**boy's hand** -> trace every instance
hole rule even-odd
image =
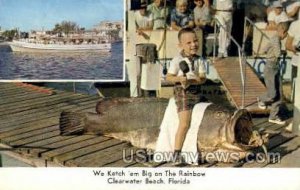
[[[187,88],[189,84],[187,83],[189,83],[186,76],[180,76],[179,79],[181,84],[183,88]]]

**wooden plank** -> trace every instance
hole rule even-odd
[[[84,156],[78,158],[73,160],[68,161],[64,164],[67,166],[72,166],[75,162],[77,166],[88,167],[101,167],[107,164],[118,161],[119,160],[123,160],[123,150],[125,150],[124,155],[126,157],[130,156],[130,154],[134,154],[137,149],[137,148],[131,146],[129,142],[123,142],[121,143],[101,150]]]
[[[28,93],[34,93],[30,91],[25,89],[21,89],[17,88],[18,89],[6,90],[7,91],[0,90],[0,96],[4,98],[8,98],[12,96],[17,96],[18,94],[18,96]]]
[[[110,140],[111,138],[100,136],[102,137],[99,137],[83,141],[73,144],[66,146],[61,147],[54,150],[45,152],[41,154],[41,157],[45,158],[49,160],[53,160],[53,158],[63,154],[65,154],[69,152],[75,151],[75,150],[83,148],[91,145],[98,144],[98,143]]]
[[[22,112],[34,109],[38,109],[40,107],[50,106],[62,102],[67,101],[73,98],[74,97],[78,98],[79,97],[74,95],[62,94],[64,95],[56,96],[45,97],[45,99],[39,100],[34,100],[36,101],[25,104],[27,103],[22,102],[22,104],[19,104],[13,107],[11,105],[5,109],[0,109],[0,116],[9,115],[15,113]]]
[[[31,152],[42,151],[48,150],[52,148],[50,147],[48,147],[49,144],[58,142],[63,141],[74,137],[72,136],[62,136],[58,135],[60,136],[56,136],[46,139],[42,139],[42,140],[27,144],[25,144],[21,147],[19,147],[17,151],[20,153],[25,154],[30,154],[30,156],[34,157],[38,157],[37,153],[36,155],[31,154]]]
[[[47,162],[47,160],[39,159],[25,156],[21,154],[17,153],[13,151],[3,151],[2,154],[4,154],[8,156],[16,159],[22,162],[35,167],[61,167],[63,166],[56,163],[51,162]],[[8,146],[3,144],[0,144],[0,148],[12,148]]]
[[[58,125],[54,125],[54,126],[45,127],[40,129],[35,130],[23,133],[22,133],[12,136],[4,138],[1,139],[3,143],[4,142],[8,144],[13,143],[15,141],[20,141],[20,140],[28,138],[33,137],[36,135],[43,134],[49,132],[56,131],[54,130],[59,130],[59,126]]]
[[[45,106],[39,107],[35,109],[30,110],[22,111],[12,114],[8,115],[4,115],[0,116],[0,118],[2,121],[1,123],[5,123],[3,121],[17,118],[23,117],[27,115],[34,114],[34,115],[39,114],[45,111],[47,113],[51,111],[49,110],[54,111],[64,106],[68,106],[91,100],[93,100],[93,98],[89,97],[78,97],[74,96],[76,97],[70,97],[69,99],[62,102],[59,102],[50,106]]]
[[[33,128],[46,127],[44,126],[58,125],[59,123],[59,121],[60,113],[59,113],[52,115],[48,115],[49,117],[42,118],[44,117],[42,117],[35,120],[31,122],[24,123],[17,125],[12,125],[5,127],[1,128],[1,125],[0,128],[0,133],[12,132],[19,129],[24,129],[29,128],[30,130]],[[93,112],[95,108],[95,107],[92,103],[91,105],[76,107],[68,109],[65,110],[68,110],[85,112]]]
[[[58,107],[53,110],[48,110],[34,114],[29,115],[13,119],[3,121],[3,123],[0,123],[0,129],[3,128],[5,128],[9,126],[18,125],[25,123],[31,122],[36,120],[37,116],[39,119],[43,119],[48,118],[54,116],[59,116],[60,112],[64,110],[70,110],[79,106],[87,108],[90,108],[95,106],[95,101],[93,100],[86,100],[82,102],[81,102],[76,105],[76,104],[64,106],[65,107]]]
[[[53,150],[66,146],[76,144],[76,143],[91,139],[96,138],[96,136],[90,135],[82,135],[80,136],[59,136],[52,138],[48,139],[44,139],[40,141],[28,144],[25,145],[28,146],[38,146],[42,148],[29,149],[27,152],[32,156],[39,157],[41,157],[42,152],[43,153],[45,153],[48,151],[44,149],[47,148]],[[57,140],[53,138],[56,138],[59,137],[61,138]]]
[[[4,103],[12,99],[19,97],[23,97],[32,95],[36,94],[34,95],[44,95],[51,96],[52,94],[45,93],[37,91],[31,90],[21,90],[23,91],[15,90],[11,90],[13,91],[6,92],[2,92],[1,97],[2,97],[1,102],[2,103]]]
[[[30,132],[36,130],[45,128],[49,126],[59,125],[58,124],[58,119],[57,117],[57,121],[52,121],[54,122],[49,125],[44,124],[46,123],[40,122],[36,124],[35,124],[36,122],[29,125],[26,125],[29,127],[24,127],[11,130],[10,130],[6,132],[1,132],[0,135],[0,139],[3,139],[11,137],[22,134]]]
[[[5,105],[10,104],[16,102],[22,102],[26,100],[31,100],[42,97],[48,97],[52,95],[40,94],[34,93],[36,94],[24,95],[9,99],[5,99],[7,100],[1,98],[0,100],[3,100],[1,101],[0,102],[1,105]]]
[[[275,166],[278,167],[299,167],[299,165],[296,165],[293,163],[297,158],[293,157],[295,156],[294,154],[292,158],[291,152],[292,153],[297,150],[299,150],[300,144],[300,137],[298,136],[291,140],[273,149],[272,152],[279,153],[281,158],[281,159],[277,160],[280,162],[276,163],[270,163],[262,167],[273,167]],[[283,156],[284,158],[284,163],[282,160]]]
[[[0,108],[1,112],[3,111],[16,109],[24,107],[26,107],[32,103],[34,104],[36,102],[43,101],[54,98],[58,97],[63,94],[57,94],[55,95],[44,96],[38,97],[36,98],[32,100],[32,99],[23,100],[10,102],[6,104],[1,105]]]
[[[0,107],[1,110],[6,110],[6,108],[13,109],[15,109],[25,107],[28,105],[34,104],[35,102],[44,101],[48,99],[49,97],[49,99],[58,97],[66,93],[62,93],[58,94],[46,96],[38,97],[33,102],[31,99],[27,100],[20,101],[16,101],[9,103],[9,108],[7,104],[1,104]]]
[[[57,117],[54,117],[42,120],[34,121],[32,123],[28,123],[21,125],[17,128],[7,128],[9,129],[5,131],[5,130],[0,131],[0,139],[7,137],[13,136],[18,134],[27,132],[43,128],[47,127],[45,126],[59,125],[59,116],[55,116]],[[77,107],[79,108],[74,109],[74,111],[80,111],[84,112],[87,111],[93,111],[90,109],[81,109],[81,107]]]
[[[105,149],[115,145],[122,144],[123,142],[119,140],[114,139],[110,139],[110,140],[87,146],[88,147],[80,148],[80,149],[57,156],[54,159],[54,161],[64,163],[65,166],[67,161],[82,157],[89,154]],[[74,163],[73,161],[72,163]]]
[[[122,149],[130,147],[130,144],[125,142],[120,141],[120,140],[113,139],[108,141],[107,141],[81,149],[71,152],[66,155],[62,155],[55,158],[55,160],[60,162],[64,162],[64,165],[69,166],[74,166],[74,164],[78,166],[89,167],[98,167],[111,162],[111,160],[117,161],[118,160],[123,157],[122,156]],[[116,158],[110,155],[115,152],[119,155],[113,154],[113,155],[118,157]]]
[[[31,137],[24,139],[23,139],[16,141],[10,143],[11,146],[20,146],[31,143],[45,139],[51,138],[55,136],[57,136],[61,133],[60,132],[59,130],[55,130],[55,131],[44,133],[46,134],[40,134],[36,136]]]
[[[9,122],[12,120],[16,121],[16,117],[19,120],[23,119],[31,115],[36,115],[37,118],[39,114],[40,115],[42,115],[44,113],[48,114],[51,113],[55,112],[55,111],[60,109],[60,108],[65,106],[69,106],[70,104],[66,102],[59,102],[61,103],[54,104],[50,106],[51,105],[28,110],[17,112],[8,115],[4,115],[0,116],[1,121],[2,119],[2,124]],[[80,100],[84,101],[82,102],[89,100],[88,98],[85,98]]]

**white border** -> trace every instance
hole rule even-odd
[[[122,79],[111,79],[113,80],[105,79],[95,79],[97,80],[89,79],[0,79],[0,82],[125,82],[126,75],[125,64],[126,59],[125,56],[126,39],[126,34],[125,36],[126,28],[126,0],[123,0],[123,75],[122,73],[123,77]]]

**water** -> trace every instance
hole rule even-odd
[[[0,45],[0,79],[5,80],[21,79],[22,80],[74,80],[79,79],[90,80],[123,80],[123,43],[114,43],[112,46],[112,52],[108,53],[89,52],[77,53],[33,53],[11,52],[8,47],[4,45]]]

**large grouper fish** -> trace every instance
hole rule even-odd
[[[103,98],[97,103],[95,112],[76,112],[62,111],[60,119],[60,127],[61,135],[90,134],[110,136],[121,140],[128,141],[136,147],[154,150],[160,130],[160,125],[163,119],[165,111],[168,105],[169,99],[161,98]],[[241,160],[246,154],[260,147],[266,152],[265,145],[267,142],[268,134],[261,134],[253,129],[253,123],[250,113],[244,109],[234,110],[214,104],[210,104],[206,109],[201,123],[199,127],[197,138],[197,143],[198,151],[205,152],[237,152]],[[225,162],[230,162],[230,160],[222,160]]]

